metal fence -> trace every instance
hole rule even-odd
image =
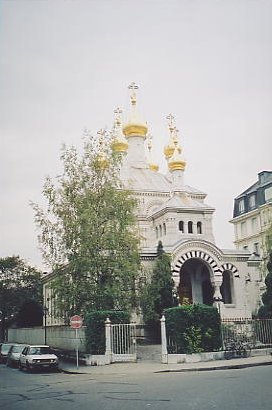
[[[226,344],[230,341],[241,342],[247,342],[251,347],[256,349],[261,348],[272,347],[272,319],[258,319],[236,318],[231,319],[223,319],[221,322],[221,332],[223,349],[225,349]]]

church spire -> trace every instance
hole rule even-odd
[[[159,166],[157,165],[153,159],[152,152],[152,135],[149,133],[147,136],[147,140],[148,156],[148,161],[149,169],[156,172],[159,170]]]
[[[136,91],[138,87],[133,81],[129,86],[130,93],[131,109],[129,117],[128,123],[124,125],[123,130],[124,135],[128,138],[136,136],[145,138],[148,130],[146,123],[143,122],[138,113],[137,108],[137,98]]]
[[[122,123],[121,116],[123,111],[122,111],[119,107],[114,110],[114,117],[115,115],[112,133],[112,144],[111,144],[113,151],[120,153],[126,153],[126,152],[128,148],[128,144],[125,138],[122,133],[121,125]]]

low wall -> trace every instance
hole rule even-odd
[[[77,341],[76,336],[76,331],[67,326],[53,326],[51,327],[47,327],[46,332],[46,343],[52,347],[55,348],[67,350],[75,350]],[[29,344],[45,344],[45,329],[41,327],[35,327],[33,328],[26,328],[8,329],[8,341],[13,342]],[[78,337],[78,348],[80,352],[85,352],[85,328],[77,329]]]

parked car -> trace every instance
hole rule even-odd
[[[23,344],[15,344],[10,347],[7,357],[7,361],[6,362],[7,366],[18,366],[19,359],[20,355],[25,347],[25,345]]]
[[[36,369],[57,369],[59,364],[58,357],[52,353],[50,347],[46,345],[27,345],[23,350],[19,358],[18,366],[20,370],[26,369],[28,371]]]
[[[9,351],[13,344],[11,343],[1,343],[0,346],[0,363],[6,363],[7,358]]]

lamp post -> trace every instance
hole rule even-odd
[[[44,323],[44,343],[46,346],[47,342],[47,318],[48,310],[49,310],[47,306],[44,305],[43,307]]]

